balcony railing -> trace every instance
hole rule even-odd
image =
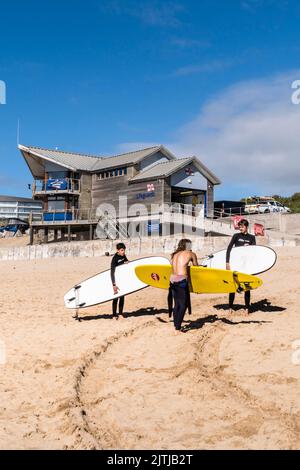
[[[42,194],[47,194],[76,193],[80,193],[80,180],[76,179],[68,178],[59,178],[55,179],[41,180],[35,180],[33,184],[33,195]]]
[[[33,221],[39,223],[54,224],[58,222],[63,223],[77,223],[86,222],[93,223],[98,222],[101,218],[101,214],[97,213],[97,209],[67,209],[69,210],[44,211],[39,214],[35,214]],[[104,215],[105,218],[115,219],[123,223],[133,220],[147,220],[154,216],[158,216],[158,218],[164,214],[169,214],[195,217],[204,216],[204,209],[203,205],[199,205],[195,206],[173,203],[171,204],[166,204],[160,207],[154,212],[143,214],[136,213],[131,215],[127,214],[121,216],[117,215]]]
[[[55,223],[60,222],[64,223],[73,222],[77,223],[84,222],[94,222],[100,218],[96,216],[96,210],[92,209],[83,210],[75,209],[71,209],[69,210],[62,210],[48,211],[44,211],[37,215],[37,213],[33,219],[32,218],[32,222],[43,223]]]

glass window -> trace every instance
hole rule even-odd
[[[48,198],[48,211],[64,211],[65,207],[65,200],[62,198],[56,198],[52,197],[54,198]]]
[[[63,179],[68,177],[69,176],[69,172],[67,171],[59,171],[55,172],[49,172],[48,174],[48,178],[51,179]]]

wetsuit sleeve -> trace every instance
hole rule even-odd
[[[254,235],[252,236],[251,245],[256,245],[256,237]]]
[[[130,261],[128,260],[126,255],[125,254],[124,261],[126,263]]]
[[[233,235],[233,236],[228,246],[226,254],[226,263],[229,263],[230,258],[230,254],[233,247],[235,243],[236,239],[236,235]]]
[[[115,256],[114,256],[111,263],[111,279],[113,286],[115,283],[115,272],[117,264],[117,261]]]

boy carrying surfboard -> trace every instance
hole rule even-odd
[[[186,309],[188,304],[189,296],[188,267],[191,262],[193,266],[198,266],[197,256],[192,250],[192,242],[188,239],[181,239],[177,248],[171,258],[172,270],[172,274],[170,278],[171,287],[175,302],[175,306],[173,312],[175,331],[175,335],[182,331],[181,327]]]
[[[255,236],[248,233],[249,223],[247,219],[243,219],[239,221],[238,226],[241,233],[234,234],[228,246],[226,256],[226,269],[230,271],[230,254],[233,247],[239,247],[243,246],[256,245],[256,241]],[[246,291],[244,296],[245,300],[245,306],[247,314],[251,313],[250,312],[250,301],[251,297],[250,290]],[[230,314],[232,314],[235,297],[235,293],[229,293],[229,304]]]
[[[114,293],[116,296],[120,290],[116,284],[115,275],[115,271],[117,267],[123,264],[128,263],[128,260],[125,253],[126,247],[124,243],[118,243],[116,247],[117,251],[113,257],[111,264],[111,279],[113,287]],[[123,296],[114,299],[112,303],[112,313],[113,317],[117,320],[119,319],[119,315],[122,315],[125,319],[125,315],[123,313],[125,297]],[[118,314],[117,312],[118,309]]]

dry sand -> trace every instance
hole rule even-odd
[[[75,283],[110,266],[110,258],[78,259],[54,259],[26,262],[2,262],[0,309],[1,321],[0,340],[6,347],[7,363],[0,366],[0,449],[84,449],[88,448],[127,449],[295,449],[300,447],[300,365],[292,362],[300,362],[300,356],[292,347],[293,342],[300,339],[299,301],[300,297],[300,248],[278,248],[279,259],[275,268],[261,276],[264,281],[263,287],[253,293],[254,312],[248,318],[240,308],[230,318],[226,309],[227,296],[192,296],[193,316],[186,316],[186,333],[176,337],[166,311],[166,292],[149,288],[127,297],[125,306],[128,318],[117,321],[110,319],[111,305],[106,304],[82,311],[82,322],[75,321],[63,304],[63,294]],[[237,305],[242,304],[243,296],[237,296]]]

